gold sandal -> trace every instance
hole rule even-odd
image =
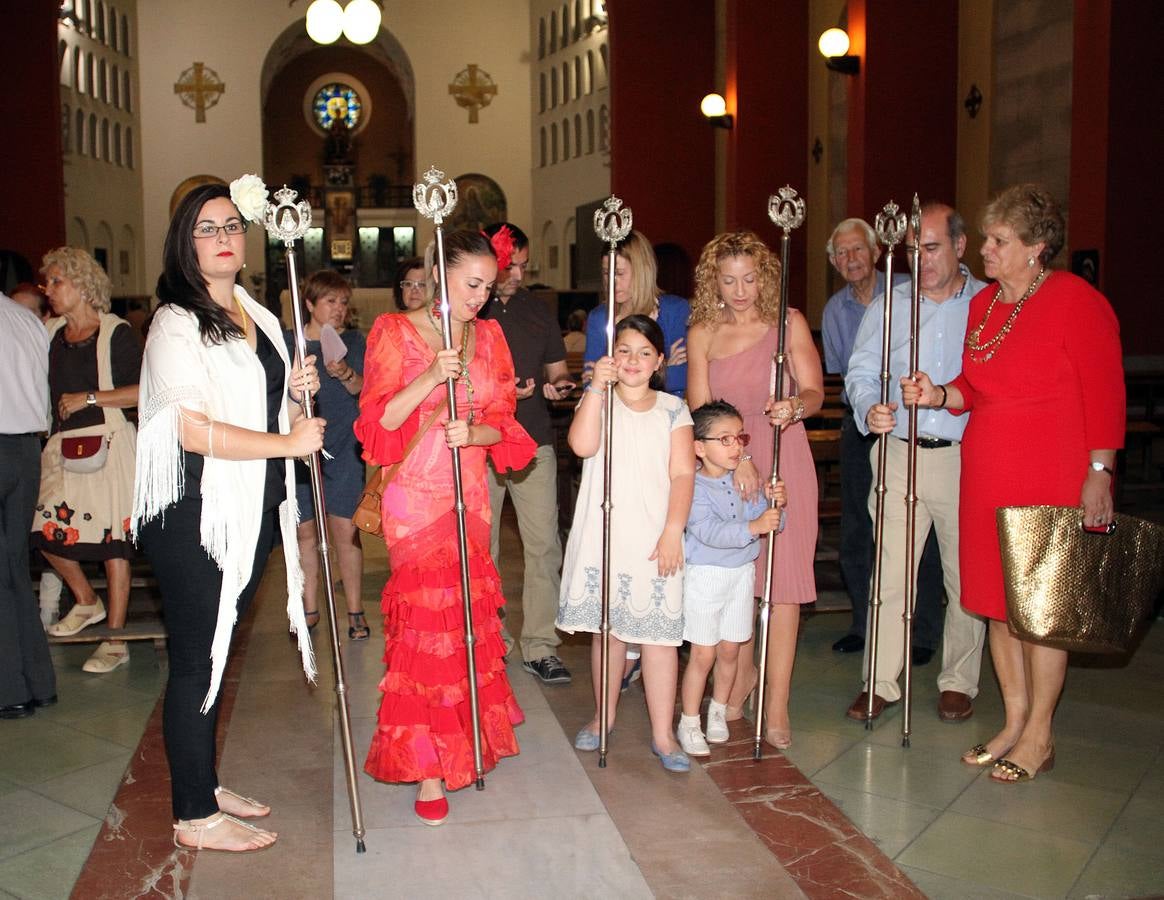
[[[975,745],[964,753],[960,758],[963,763],[970,766],[981,767],[986,767],[992,765],[996,762],[996,758],[991,754],[985,745],[980,743]],[[973,756],[973,761],[969,758]]]
[[[228,821],[232,822],[254,833],[273,833],[265,831],[226,813],[219,812],[201,824],[186,820],[179,820],[173,827],[173,843],[178,849],[200,851],[204,849],[203,842],[205,833]],[[197,845],[192,846],[179,842],[178,837],[180,833],[197,835]],[[232,852],[253,852],[266,849],[274,843],[260,847],[246,848],[232,851],[223,848],[204,848]]]
[[[1051,771],[1054,767],[1055,761],[1055,755],[1053,750],[1033,773],[1006,758],[1002,758],[995,762],[991,775],[991,779],[1001,783],[1012,784],[1024,781],[1033,781],[1038,774]],[[1000,773],[1005,777],[997,777]]]
[[[214,793],[216,798],[222,795],[226,795],[242,803],[261,808],[266,808],[267,812],[257,813],[245,816],[238,813],[226,815],[233,815],[237,818],[262,818],[270,815],[270,809],[269,805],[249,797],[242,796],[231,790],[220,786],[215,789]]]

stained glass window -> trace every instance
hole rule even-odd
[[[360,118],[362,103],[359,94],[349,85],[337,82],[323,86],[317,93],[313,101],[313,110],[317,122],[324,131],[329,131],[334,120],[342,119],[350,130],[356,128]]]

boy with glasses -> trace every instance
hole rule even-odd
[[[737,409],[725,401],[713,400],[693,411],[695,452],[701,468],[696,472],[694,494],[685,534],[684,639],[692,645],[681,688],[682,713],[677,736],[684,751],[691,756],[710,756],[708,744],[728,741],[725,707],[735,674],[740,645],[751,638],[755,615],[753,595],[754,568],[763,535],[782,530],[787,497],[783,481],[764,485],[767,498],[776,501],[771,509],[766,498],[745,503],[735,489],[732,475],[744,457],[750,438],[743,430],[743,420]],[[699,713],[707,678],[714,664],[715,671],[712,698],[709,704],[706,737],[701,729]]]

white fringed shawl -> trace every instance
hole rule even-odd
[[[184,465],[180,439],[180,406],[212,419],[256,431],[267,431],[267,388],[263,366],[244,340],[234,339],[212,346],[202,342],[195,315],[179,307],[164,304],[157,312],[149,330],[140,377],[139,423],[134,500],[131,528],[135,539],[141,526],[183,497]],[[250,579],[259,532],[267,461],[263,459],[236,461],[206,457],[202,479],[201,544],[223,573],[217,622],[211,650],[211,682],[201,710],[207,713],[217,697],[228,654],[240,594]],[[291,632],[297,635],[305,673],[313,682],[317,670],[302,605],[303,579],[296,536],[297,516],[293,462],[286,460],[286,499],[280,504],[279,514],[287,576],[287,608]],[[276,349],[285,365],[283,392],[286,396],[290,365],[280,324],[273,314],[235,286],[235,298]],[[279,414],[279,429],[284,434],[291,428],[285,403]]]

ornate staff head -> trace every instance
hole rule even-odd
[[[452,212],[458,201],[457,187],[454,180],[445,181],[445,173],[433,165],[422,176],[423,180],[415,184],[413,190],[413,203],[418,212],[433,221],[435,228],[436,260],[439,278],[440,310],[445,348],[451,347],[451,324],[442,223]],[[456,411],[451,400],[450,407]]]
[[[274,193],[275,200],[266,204],[262,223],[270,236],[282,241],[288,249],[307,232],[312,220],[310,204],[305,200],[297,200],[297,192],[285,186]]]
[[[768,205],[768,216],[773,223],[782,229],[786,236],[793,230],[801,226],[805,218],[806,205],[804,199],[799,196],[796,190],[787,185],[779,189],[777,193],[769,196]]]
[[[622,201],[612,194],[594,214],[594,229],[600,240],[608,244],[613,251],[619,242],[626,238],[632,229],[633,221],[632,210],[628,207],[623,207]]]
[[[897,204],[891,200],[875,218],[875,230],[879,239],[887,248],[891,252],[896,245],[903,239],[906,228],[906,214],[899,211]]]
[[[413,185],[413,202],[416,209],[425,217],[432,220],[438,228],[454,209],[458,200],[457,184],[452,180],[444,181],[446,176],[444,172],[432,166],[422,175],[423,181]]]

